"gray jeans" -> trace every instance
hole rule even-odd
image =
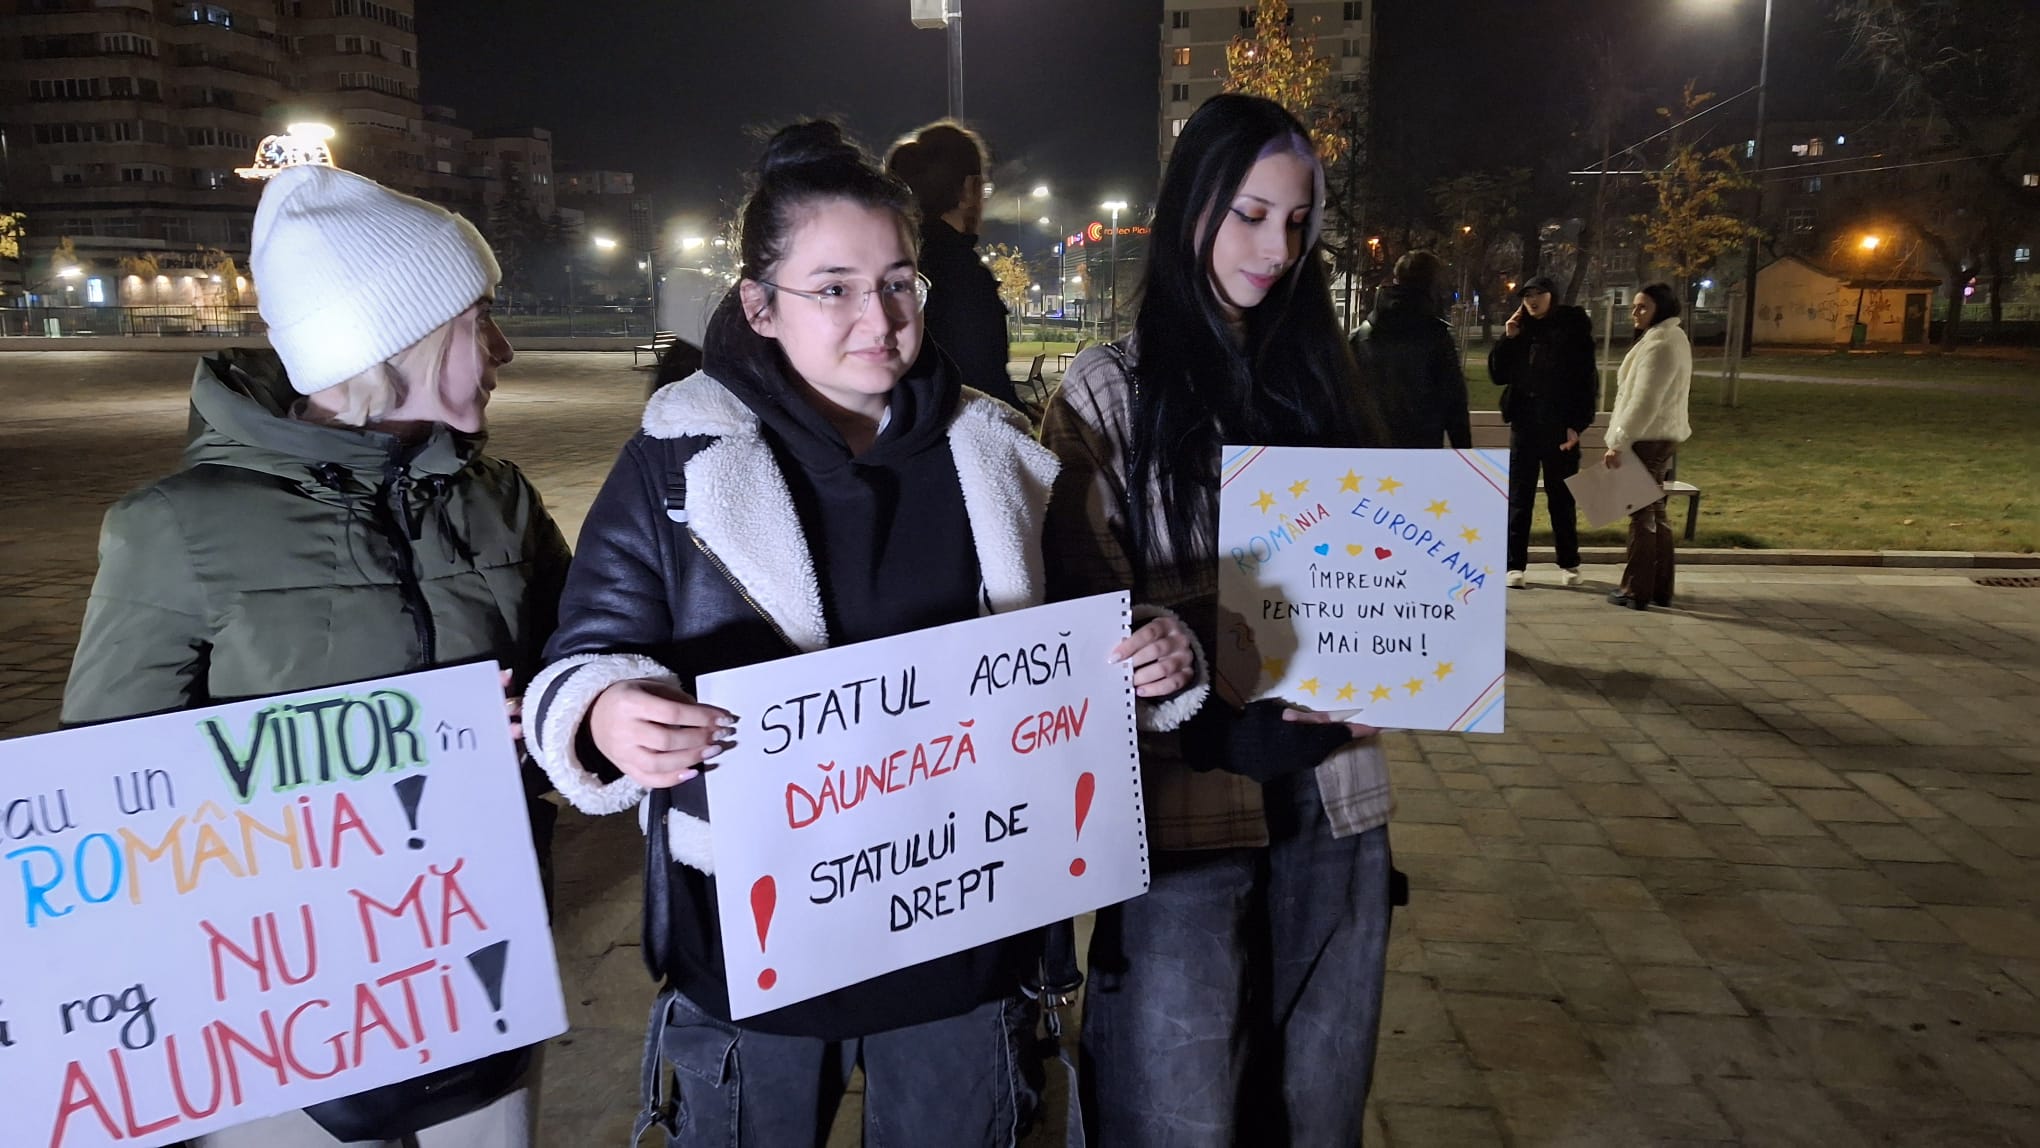
[[[871,1148],[1011,1148],[1034,1113],[1039,1095],[1022,1068],[1034,1024],[1033,1005],[1018,997],[988,1003],[960,1016],[842,1041],[754,1032],[710,1016],[684,996],[670,990],[659,995],[652,1012],[643,1069],[644,1104],[633,1143],[640,1148],[786,1148],[822,1147],[855,1067],[864,1068],[863,1143]]]
[[[1149,893],[1100,913],[1090,953],[1082,1039],[1083,1103],[1092,1144],[1105,1148],[1230,1148],[1238,1144],[1351,1147],[1359,1143],[1376,1047],[1389,924],[1390,853],[1386,827],[1333,839],[1312,771],[1269,782],[1266,794],[1271,843],[1267,848],[1157,853]]]

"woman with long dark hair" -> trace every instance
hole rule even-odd
[[[1197,683],[1141,711],[1143,776],[1154,861],[1148,895],[1100,913],[1092,947],[1083,1039],[1086,1115],[1105,1145],[1229,1146],[1235,1143],[1357,1144],[1373,1058],[1389,918],[1388,775],[1375,730],[1263,702],[1238,709],[1211,695],[1199,650]],[[1080,354],[1047,412],[1043,437],[1064,464],[1050,512],[1051,592],[1060,598],[1130,587],[1142,613],[1180,615],[1207,650],[1215,639],[1217,495],[1221,443],[1372,447],[1381,435],[1333,309],[1321,253],[1324,174],[1302,125],[1272,101],[1226,94],[1204,103],[1179,135],[1153,214],[1146,276],[1132,336]]]
[[[692,696],[698,675],[1040,604],[1045,594],[1040,533],[1057,464],[1012,409],[962,385],[950,359],[926,348],[913,196],[827,122],[786,127],[769,142],[741,217],[741,276],[708,323],[703,371],[658,391],[588,514],[528,726],[534,753],[567,799],[587,813],[639,811],[648,836],[644,958],[661,983],[648,1034],[640,1133],[658,1129],[668,1146],[821,1144],[856,1067],[865,1073],[863,1112],[868,1142],[948,1148],[1013,1144],[1034,1096],[1023,1073],[1034,1014],[1019,991],[1043,950],[1035,934],[1004,938],[736,1022],[731,1021],[703,767],[724,751],[734,719]],[[1149,628],[1114,651],[1134,665],[1137,689],[1171,693],[1189,680],[1188,640]]]
[[[1692,368],[1690,343],[1681,325],[1679,297],[1667,283],[1646,284],[1634,297],[1631,312],[1636,341],[1619,367],[1617,397],[1610,420],[1603,466],[1619,468],[1625,447],[1632,451],[1654,480],[1664,482],[1679,445],[1691,435],[1688,406]],[[1675,546],[1664,498],[1631,513],[1627,549],[1627,562],[1620,584],[1609,596],[1610,603],[1638,610],[1672,604]]]

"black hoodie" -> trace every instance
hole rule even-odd
[[[928,337],[954,360],[963,383],[1017,408],[1021,406],[1015,386],[1008,373],[1007,309],[999,298],[997,280],[977,252],[978,236],[959,232],[938,217],[923,221],[920,266],[931,286],[925,312]]]
[[[1541,320],[1524,313],[1519,318],[1520,334],[1498,340],[1490,351],[1489,366],[1492,382],[1505,387],[1501,413],[1517,430],[1540,434],[1562,428],[1581,433],[1594,421],[1598,404],[1599,374],[1591,319],[1581,307],[1554,304]]]
[[[1457,342],[1449,325],[1439,316],[1429,294],[1415,285],[1395,284],[1382,289],[1374,310],[1354,337],[1353,348],[1367,384],[1380,407],[1389,432],[1385,446],[1397,448],[1437,448],[1448,439],[1452,448],[1471,448],[1469,405]]]

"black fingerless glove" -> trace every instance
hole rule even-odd
[[[1286,703],[1273,699],[1254,702],[1239,711],[1214,698],[1181,728],[1186,763],[1196,771],[1224,770],[1265,783],[1279,777],[1314,767],[1353,737],[1344,723],[1291,722],[1283,719]]]

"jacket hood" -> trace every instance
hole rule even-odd
[[[323,465],[377,475],[396,463],[416,474],[452,474],[462,469],[481,449],[486,436],[461,434],[439,425],[422,441],[412,442],[386,432],[319,425],[291,417],[290,411],[301,398],[291,387],[279,357],[267,350],[232,349],[200,360],[193,381],[185,465],[220,465],[273,474],[301,482]]]
[[[924,335],[920,356],[891,391],[887,417],[873,446],[855,458],[839,431],[797,391],[798,385],[774,346],[765,367],[714,344],[705,353],[703,368],[754,413],[766,429],[809,473],[825,477],[853,467],[883,467],[933,446],[941,440],[961,398],[961,385],[951,361]]]
[[[1414,285],[1404,284],[1391,284],[1381,290],[1369,319],[1377,330],[1405,330],[1441,320],[1436,307],[1428,292]]]

